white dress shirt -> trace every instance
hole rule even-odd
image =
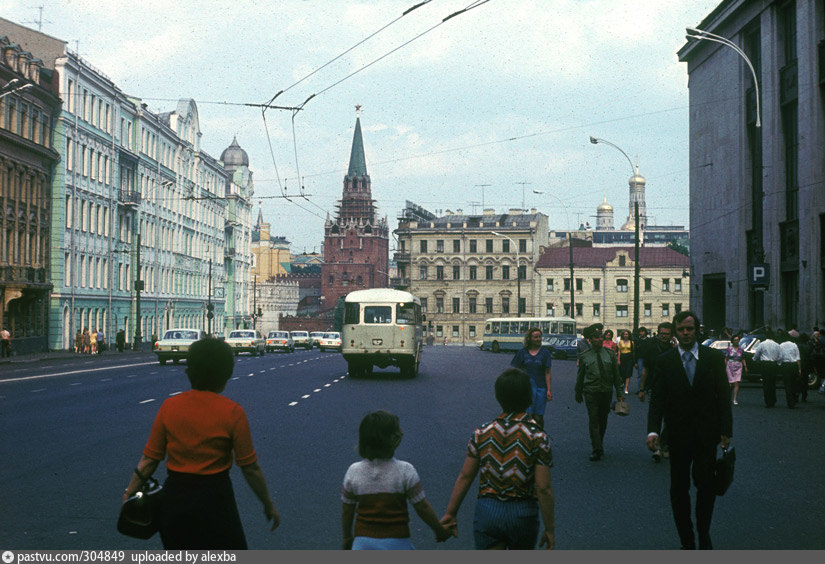
[[[779,344],[780,352],[779,364],[794,363],[800,361],[800,355],[798,347],[793,341],[787,341]]]
[[[757,361],[762,360],[764,361],[779,362],[781,355],[781,350],[779,345],[771,339],[766,339],[758,344],[755,350],[753,359]]]

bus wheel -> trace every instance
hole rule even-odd
[[[498,342],[494,340],[491,346],[491,349],[493,353],[498,353],[500,352],[500,348]]]
[[[360,366],[353,362],[348,362],[348,373],[351,378],[357,378],[361,377],[361,370]]]
[[[400,366],[400,371],[401,377],[407,379],[413,379],[416,375],[416,364],[414,359],[403,362]]]

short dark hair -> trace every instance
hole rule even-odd
[[[403,434],[401,430],[399,418],[394,414],[383,410],[379,410],[368,414],[363,418],[359,427],[359,441],[358,448],[360,457],[371,460],[392,458],[397,447],[400,443]]]
[[[702,324],[698,316],[693,312],[689,310],[683,310],[675,315],[673,319],[673,324],[674,328],[678,324],[685,320],[686,318],[691,317],[694,319],[696,328],[698,330]]]
[[[675,333],[673,324],[670,322],[660,322],[657,327],[657,331],[661,331],[662,329],[666,329],[670,330],[671,334]]]
[[[530,381],[530,377],[522,370],[515,368],[509,368],[500,374],[496,380],[495,385],[495,396],[501,407],[505,413],[519,413],[525,411],[532,404],[532,387]]]
[[[222,391],[233,372],[234,366],[234,355],[231,347],[223,341],[212,338],[206,338],[192,343],[186,358],[187,362],[186,373],[193,389],[218,392]]]

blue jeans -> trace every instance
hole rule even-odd
[[[353,541],[352,550],[413,550],[415,549],[409,537],[405,538],[374,538],[370,537],[356,536]]]
[[[473,525],[475,549],[480,550],[485,550],[502,544],[509,549],[531,550],[535,548],[538,539],[539,527],[539,512],[537,500],[530,499],[506,501],[485,497],[477,498]]]
[[[546,405],[547,387],[538,387],[534,380],[531,379],[532,397],[532,401],[530,406],[527,410],[527,413],[537,415],[544,416]]]

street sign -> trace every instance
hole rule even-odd
[[[761,287],[768,287],[770,278],[770,268],[768,263],[760,263],[758,264],[752,264],[748,266],[748,280],[750,286]]]

